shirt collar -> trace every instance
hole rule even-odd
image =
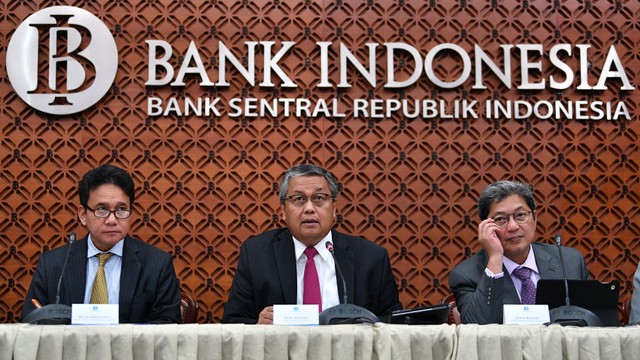
[[[318,253],[325,262],[332,257],[331,253],[326,249],[325,242],[329,241],[333,243],[332,238],[332,233],[330,230],[327,235],[319,242],[314,246],[318,252]],[[304,252],[307,246],[292,236],[294,244],[295,255],[296,261],[300,260],[300,259]]]
[[[90,258],[96,255],[105,252],[96,248],[91,238],[91,237],[90,233],[87,238],[87,242],[88,246],[87,251],[87,258]],[[110,249],[107,251],[115,255],[122,257],[123,251],[124,238],[118,242]]]
[[[529,245],[529,252],[527,258],[523,264],[518,264],[513,261],[507,257],[503,256],[503,263],[509,274],[511,275],[514,270],[519,267],[526,267],[532,270],[536,273],[539,273],[535,259],[534,251],[532,245]]]

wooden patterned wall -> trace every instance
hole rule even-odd
[[[132,219],[132,234],[173,254],[182,289],[196,298],[201,308],[200,322],[219,322],[233,276],[241,242],[248,237],[279,225],[277,185],[281,173],[294,164],[311,161],[329,169],[340,179],[339,230],[364,236],[388,249],[404,307],[436,303],[448,293],[447,275],[452,267],[479,248],[475,239],[477,222],[476,199],[485,184],[504,177],[533,183],[539,205],[539,240],[548,242],[556,232],[585,255],[592,277],[603,281],[622,280],[621,301],[631,297],[632,276],[640,257],[640,179],[638,90],[621,92],[618,80],[606,91],[523,91],[505,87],[495,76],[485,76],[486,90],[471,90],[472,80],[452,90],[440,89],[423,78],[411,87],[397,90],[371,86],[351,68],[351,89],[318,89],[318,41],[343,43],[363,60],[367,55],[365,43],[403,42],[417,48],[423,56],[437,44],[454,43],[471,52],[475,43],[496,58],[501,44],[542,44],[547,52],[555,43],[589,44],[590,81],[594,83],[610,46],[614,44],[634,88],[640,87],[640,0],[607,1],[339,0],[250,1],[246,0],[174,1],[19,1],[1,0],[0,9],[0,265],[0,321],[16,322],[39,255],[45,250],[62,245],[72,230],[85,235],[75,216],[77,180],[90,168],[109,161],[130,170],[136,183],[139,202]],[[119,52],[119,68],[113,87],[98,104],[76,115],[52,116],[33,110],[14,93],[5,68],[7,46],[15,28],[34,11],[56,5],[74,5],[97,15],[113,33]],[[146,116],[147,97],[233,97],[336,99],[344,106],[354,99],[444,99],[451,106],[454,99],[501,100],[583,100],[624,101],[633,119],[613,121],[487,119],[483,112],[478,119],[409,119],[397,114],[385,119],[277,116],[251,117]],[[252,87],[235,72],[228,88],[201,88],[193,77],[184,88],[147,86],[148,39],[169,41],[174,50],[173,65],[194,40],[208,69],[217,75],[215,57],[220,39],[240,58],[246,51],[244,41],[296,41],[296,46],[280,64],[298,85],[296,89]],[[455,79],[463,69],[455,57],[444,57],[437,60],[434,72],[442,79]],[[331,80],[337,82],[336,63],[330,65]],[[377,64],[385,65],[384,51],[377,52]],[[378,78],[384,79],[384,67],[378,67]],[[550,60],[543,56],[544,69]]]

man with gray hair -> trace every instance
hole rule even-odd
[[[534,242],[537,221],[536,208],[532,187],[528,184],[502,180],[489,185],[483,190],[478,201],[478,211],[481,221],[478,227],[478,241],[482,250],[461,263],[452,270],[449,276],[450,289],[455,296],[462,323],[473,323],[482,324],[503,322],[503,304],[528,304],[535,303],[535,293],[538,279],[563,279],[563,273],[559,254],[555,245]],[[575,249],[567,247],[561,247],[565,263],[567,278],[587,280],[589,276],[583,256]]]
[[[336,203],[339,188],[335,177],[323,168],[310,164],[301,164],[288,169],[281,180],[279,192],[281,216],[288,227],[269,231],[246,240],[241,247],[236,273],[234,277],[228,300],[224,307],[223,323],[248,323],[271,324],[273,320],[273,304],[317,304],[319,311],[340,304],[346,291],[336,275],[336,265],[326,243],[332,244],[336,258],[344,275],[348,297],[347,302],[366,308],[378,316],[386,316],[393,310],[400,309],[397,286],[391,270],[389,256],[386,249],[370,241],[333,230],[336,217]]]

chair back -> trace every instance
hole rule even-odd
[[[444,299],[440,301],[440,304],[449,304],[448,324],[461,324],[461,320],[459,311],[458,311],[456,302],[454,294],[450,293]]]
[[[631,312],[631,299],[629,299],[622,303],[622,318],[620,324],[621,325],[628,325],[629,323],[630,316]]]
[[[197,322],[199,307],[196,301],[189,295],[183,292],[181,292],[180,310],[181,314],[181,320],[183,324],[188,323],[195,323]]]

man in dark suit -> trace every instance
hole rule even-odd
[[[250,323],[269,324],[273,322],[273,304],[293,304],[316,303],[306,297],[309,290],[305,289],[307,269],[312,262],[319,288],[318,306],[320,311],[339,304],[344,292],[341,281],[337,279],[334,260],[326,247],[327,242],[333,243],[335,255],[344,275],[347,289],[348,302],[368,309],[379,317],[387,315],[393,310],[401,308],[396,283],[393,276],[387,251],[382,247],[362,238],[348,235],[332,230],[336,215],[335,202],[338,195],[338,185],[336,179],[326,170],[314,165],[306,164],[293,167],[286,172],[280,184],[280,197],[282,216],[288,228],[272,230],[247,240],[241,246],[237,269],[228,300],[224,308],[223,323]]]
[[[633,290],[632,297],[630,305],[631,309],[628,324],[636,324],[640,323],[640,262],[634,274]]]
[[[88,172],[79,183],[80,204],[77,211],[81,224],[87,228],[88,236],[76,242],[41,254],[23,308],[23,318],[36,308],[33,301],[44,305],[56,303],[57,285],[67,252],[71,246],[66,270],[60,288],[60,303],[70,305],[76,303],[106,303],[119,305],[119,322],[124,323],[180,323],[180,293],[171,255],[127,235],[135,197],[133,181],[126,171],[111,165],[103,165]],[[104,290],[97,290],[97,278],[103,279]],[[106,259],[102,266],[98,258],[103,255]]]
[[[503,322],[503,304],[534,303],[535,287],[539,279],[562,279],[563,275],[557,247],[553,245],[534,242],[537,219],[535,211],[536,207],[531,185],[509,181],[499,181],[486,187],[479,198],[478,211],[482,221],[478,227],[478,239],[482,250],[455,267],[448,276],[451,290],[455,296],[462,323],[475,323],[482,324]],[[574,248],[562,247],[566,273],[569,279],[588,279],[589,275],[582,255]]]

